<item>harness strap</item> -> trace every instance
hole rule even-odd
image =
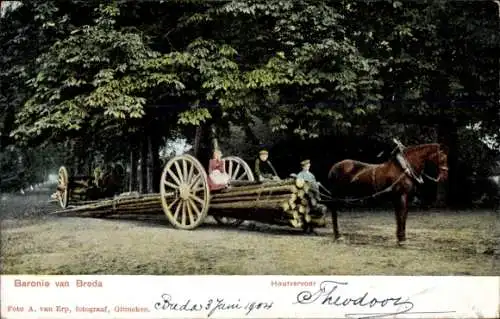
[[[417,183],[422,184],[423,180],[421,176],[417,176],[417,175],[411,165],[402,153],[400,153],[396,155],[398,162],[403,169],[405,173],[406,174],[411,178],[415,180]]]
[[[374,198],[382,194],[392,191],[392,190],[397,183],[406,175],[406,173],[402,173],[391,185],[384,189],[371,195],[358,198],[348,199],[336,198],[332,197],[331,196],[329,200],[326,201],[336,201],[351,202],[362,201],[367,199]]]
[[[436,178],[433,177],[428,175],[429,174],[423,173],[422,175],[428,179],[432,181],[437,183],[438,182],[440,181],[440,177]]]

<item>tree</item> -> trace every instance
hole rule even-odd
[[[377,109],[377,102],[380,96],[376,93],[381,83],[376,77],[378,64],[376,60],[365,58],[357,49],[344,27],[345,18],[339,11],[338,7],[329,4],[304,1],[285,2],[281,1],[253,1],[234,1],[209,9],[205,13],[191,16],[186,23],[197,23],[200,27],[213,29],[215,41],[230,44],[237,56],[240,75],[234,74],[225,81],[212,84],[221,94],[217,100],[225,112],[239,115],[239,118],[248,119],[248,114],[257,114],[268,121],[275,131],[284,130],[305,137],[316,137],[326,128],[332,125],[349,126],[355,118],[369,114]]]

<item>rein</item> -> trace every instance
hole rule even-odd
[[[320,200],[323,202],[332,202],[336,201],[347,202],[354,202],[363,201],[368,199],[375,198],[378,196],[388,192],[392,191],[394,187],[406,174],[404,171],[391,185],[384,189],[371,195],[357,198],[336,198],[332,197],[330,192],[323,186],[320,184],[321,187],[331,195],[329,195],[321,194],[322,198],[323,196],[329,198],[326,200]]]
[[[363,201],[369,199],[375,198],[385,193],[392,191],[395,185],[401,181],[405,176],[407,176],[415,181],[420,184],[424,183],[423,177],[437,183],[441,180],[441,174],[439,174],[437,178],[430,176],[423,171],[417,176],[411,164],[406,158],[400,146],[404,148],[405,147],[401,144],[395,148],[393,152],[397,149],[401,152],[398,153],[401,155],[398,159],[398,161],[402,167],[403,171],[397,179],[389,186],[382,190],[368,196],[361,197],[357,198],[335,198],[328,189],[326,189],[323,185],[319,184],[320,186],[327,194],[322,193],[320,192],[321,197],[327,198],[321,202],[332,202],[337,201],[349,203],[350,202],[356,202]],[[448,168],[447,167],[439,166],[440,171],[446,170],[447,172]],[[437,153],[439,157],[439,148]]]
[[[434,182],[438,183],[441,179],[441,174],[439,174],[437,178],[435,178],[423,172],[422,175],[428,179]],[[447,171],[448,169],[444,167],[440,167],[439,169],[441,170],[445,170]]]

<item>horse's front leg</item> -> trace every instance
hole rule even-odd
[[[341,235],[339,231],[338,220],[338,211],[336,206],[335,205],[331,205],[330,208],[332,220],[332,225],[334,237],[334,240],[342,240],[343,238]]]
[[[396,223],[397,227],[396,231],[396,235],[399,245],[404,245],[406,241],[406,222],[408,214],[408,196],[407,192],[402,194],[398,194],[394,200],[395,212]]]

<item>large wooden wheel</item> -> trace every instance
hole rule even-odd
[[[68,173],[67,169],[63,166],[61,166],[58,173],[58,178],[57,195],[60,206],[64,209],[66,208],[68,204],[69,192],[69,180]]]
[[[160,186],[160,194],[163,210],[171,224],[176,228],[188,230],[194,229],[202,223],[207,215],[210,199],[207,175],[202,165],[197,159],[190,155],[185,154],[171,159],[166,163],[161,177]]]
[[[232,181],[255,181],[255,179],[252,171],[248,164],[242,159],[238,157],[234,156],[224,157],[226,171],[230,176]],[[213,216],[217,223],[222,225],[226,225],[236,227],[242,224],[244,220],[227,217],[217,216]]]
[[[231,181],[255,181],[253,173],[249,165],[242,159],[236,156],[229,156],[224,158],[226,171],[231,177]]]

